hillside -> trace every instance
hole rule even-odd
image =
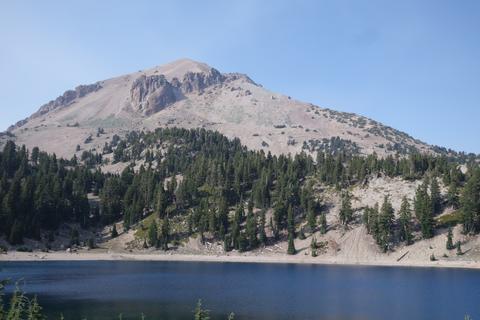
[[[231,138],[238,137],[249,149],[270,151],[274,154],[298,153],[303,150],[314,153],[319,150],[347,150],[356,154],[408,154],[416,151],[429,153],[442,151],[413,138],[406,134],[375,121],[355,114],[339,112],[299,101],[289,96],[269,91],[245,75],[236,73],[221,73],[208,65],[186,59],[164,65],[105,80],[92,84],[79,86],[40,107],[38,111],[26,119],[9,128],[8,132],[11,137],[4,134],[0,141],[14,137],[17,144],[24,144],[30,149],[36,146],[45,151],[69,158],[75,153],[79,144],[81,150],[99,150],[115,134],[122,136],[131,130],[152,130],[161,127],[203,128],[217,131]],[[107,134],[97,138],[99,128]]]
[[[304,152],[293,157],[269,155],[243,147],[238,139],[230,140],[221,134],[203,129],[186,129],[172,128],[146,132],[130,132],[123,138],[116,137],[109,142],[100,153],[84,152],[80,159],[63,160],[35,149],[30,153],[10,142],[0,154],[0,248],[10,251],[5,259],[98,259],[216,259],[224,260],[245,258],[249,261],[267,262],[352,263],[397,265],[433,265],[475,267],[479,259],[480,171],[477,164],[469,163],[464,174],[459,168],[459,163],[439,156],[417,154],[401,158],[361,157],[343,153],[336,155],[319,152],[315,160]],[[98,170],[110,166],[122,166],[118,174],[105,173]],[[77,257],[65,253],[66,247],[83,254]],[[451,230],[451,245],[446,241]]]

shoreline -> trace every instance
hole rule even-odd
[[[276,264],[290,264],[313,265],[336,266],[392,267],[433,268],[448,268],[478,270],[480,269],[480,263],[475,261],[441,261],[443,260],[419,262],[421,261],[410,261],[400,262],[388,260],[356,260],[315,257],[306,256],[272,255],[241,255],[237,254],[225,255],[178,254],[166,254],[111,252],[101,252],[83,251],[71,253],[61,252],[10,252],[6,254],[0,255],[0,264],[3,262],[30,262],[53,261],[142,261],[175,262],[198,262],[221,263],[253,263]]]

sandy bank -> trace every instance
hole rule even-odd
[[[154,253],[125,253],[103,252],[94,250],[92,251],[82,251],[74,253],[60,252],[11,252],[0,256],[0,262],[11,261],[174,261],[197,262],[249,263],[277,263],[300,264],[339,265],[378,266],[405,267],[430,267],[480,269],[480,263],[475,261],[433,261],[419,262],[415,261],[401,262],[393,261],[386,259],[371,261],[373,260],[361,260],[337,259],[329,257],[325,258],[319,257],[314,258],[309,256],[297,255],[293,256],[276,254],[274,255],[243,255],[239,254],[223,255],[198,255]]]

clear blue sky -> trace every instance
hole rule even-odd
[[[325,107],[362,114],[404,131],[427,142],[470,152],[480,153],[480,0],[447,1],[438,0],[366,1],[264,1],[12,1],[0,0],[0,130],[35,111],[40,105],[54,98],[69,88],[186,57],[205,62],[221,71],[246,73],[257,82],[274,91]]]

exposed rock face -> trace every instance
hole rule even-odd
[[[185,94],[201,92],[206,88],[211,86],[238,79],[239,75],[235,74],[229,75],[224,75],[212,67],[208,72],[187,72],[181,81],[175,77],[168,81],[164,75],[152,75],[148,76],[144,74],[137,78],[133,83],[130,90],[130,94],[132,109],[145,115],[151,115],[159,111],[183,98]]]
[[[10,132],[16,128],[22,127],[24,125],[28,122],[28,118],[21,120],[15,123],[15,124],[8,127],[7,131]]]
[[[81,85],[77,86],[74,90],[68,90],[54,100],[52,100],[46,104],[42,105],[39,110],[27,118],[19,121],[15,124],[9,127],[6,131],[11,131],[24,125],[31,119],[37,118],[58,108],[61,108],[69,105],[74,102],[75,99],[82,98],[90,93],[95,92],[102,88],[102,87],[98,82],[93,84],[87,85]]]
[[[181,95],[178,88],[169,83],[163,75],[154,75],[150,76],[142,75],[134,81],[130,90],[130,96],[133,109],[147,115],[155,113],[161,110],[167,106],[174,103],[179,99]]]
[[[60,96],[46,104],[40,107],[38,111],[31,116],[34,117],[40,116],[60,107],[64,107],[72,103],[75,99],[83,97],[90,93],[101,89],[101,85],[98,83],[93,84],[77,86],[74,90],[69,90],[65,91],[63,95]]]
[[[217,70],[213,68],[207,73],[196,73],[190,72],[186,73],[183,79],[181,86],[183,92],[188,93],[196,91],[201,91],[207,87],[212,85],[219,84],[225,81],[226,77]]]

